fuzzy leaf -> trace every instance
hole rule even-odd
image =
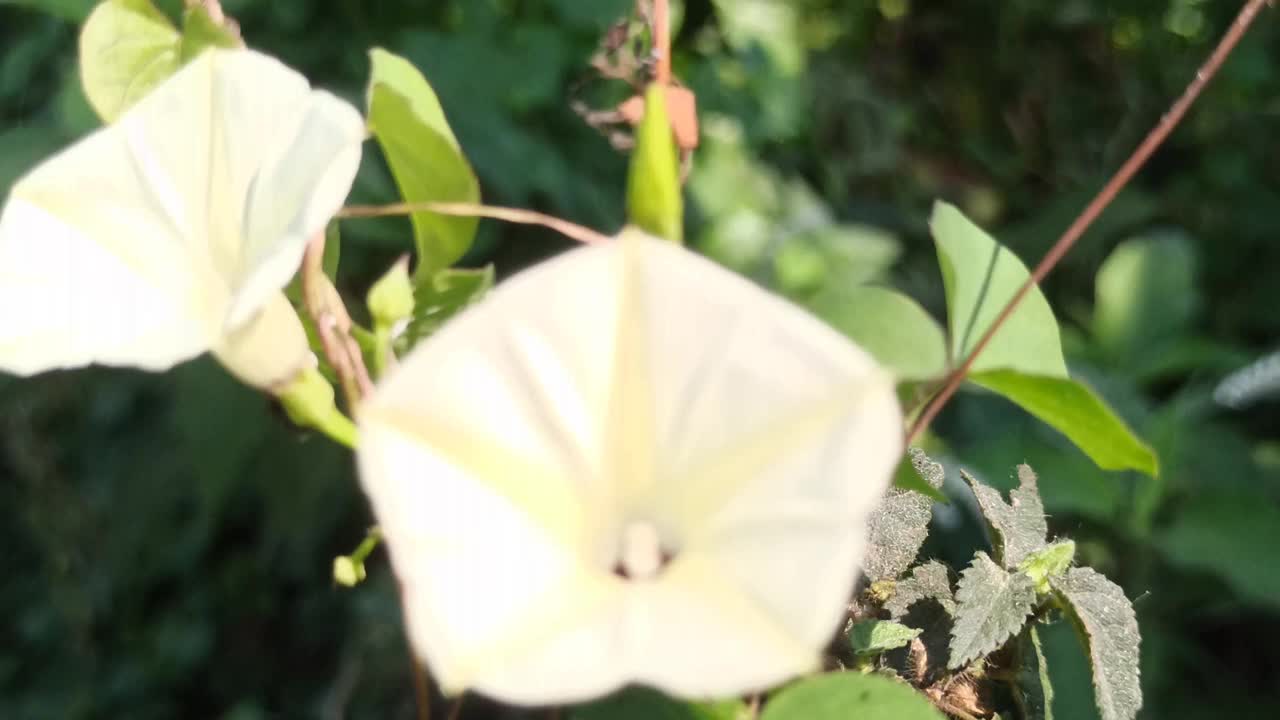
[[[848,633],[848,637],[852,650],[858,655],[874,655],[890,650],[906,646],[913,639],[919,636],[922,630],[886,620],[871,619],[855,623]]]
[[[1054,692],[1038,630],[1034,625],[1024,632],[1020,639],[1017,678],[1013,693],[1021,711],[1023,720],[1053,720],[1053,702]]]
[[[1005,568],[1014,569],[1031,553],[1045,546],[1048,529],[1043,506],[1037,487],[1037,477],[1029,466],[1024,464],[1017,467],[1020,486],[1010,492],[1010,503],[1005,502],[1000,492],[983,484],[963,470],[960,474],[970,486],[986,519],[995,535],[996,554]]]
[[[948,614],[954,614],[956,607],[947,566],[937,560],[927,562],[912,569],[910,576],[897,583],[889,600],[883,605],[895,619],[903,617],[914,603],[927,599],[934,599]]]
[[[928,524],[932,514],[933,500],[916,492],[895,487],[889,490],[882,502],[869,518],[868,547],[863,570],[872,582],[896,578],[911,565],[928,535]],[[913,448],[909,451],[911,460],[922,480],[931,483],[941,479],[928,464],[932,463],[923,452]]]
[[[1042,594],[1049,592],[1049,580],[1065,573],[1075,558],[1076,545],[1072,540],[1063,540],[1049,545],[1028,555],[1024,561],[1017,568],[1029,576],[1035,584],[1037,593]]]
[[[382,149],[403,199],[409,203],[432,202],[478,202],[480,198],[479,184],[447,121],[437,95],[423,75],[405,59],[379,48],[370,50],[371,77],[368,89],[368,120],[371,131]],[[473,217],[455,217],[423,211],[410,214],[418,254],[417,279],[428,278],[459,260],[472,244],[478,221]]]
[[[880,676],[850,671],[822,674],[806,678],[787,687],[772,697],[765,706],[759,720],[845,720],[852,717],[861,720],[943,720],[943,715],[921,694],[905,683]]]
[[[1104,720],[1132,720],[1143,705],[1139,671],[1140,653],[1140,634],[1133,607],[1122,588],[1091,568],[1072,568],[1065,575],[1049,580],[1062,603],[1072,615],[1073,622],[1087,647],[1091,661],[1097,705]]]
[[[918,448],[909,448],[895,472],[892,485],[896,489],[918,493],[935,501],[949,504],[950,500],[941,490],[945,474],[942,465],[933,461]]]
[[[946,292],[953,364],[958,364],[972,352],[978,342],[1029,276],[1026,266],[1010,251],[973,223],[953,206],[938,201],[929,224],[936,244]],[[1039,288],[1034,287],[985,348],[970,370],[975,373],[988,370],[1011,369],[1027,373],[1065,378],[1067,374],[1058,324],[1048,303]]]
[[[956,669],[997,649],[1020,630],[1036,604],[1036,594],[1031,579],[1021,572],[1007,572],[990,559],[984,552],[978,551],[971,566],[963,572],[958,586],[956,620],[953,628],[948,668]]]

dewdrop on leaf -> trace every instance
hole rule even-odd
[[[93,363],[161,370],[210,350],[236,377],[259,388],[277,387],[313,362],[300,321],[281,291],[298,269],[307,242],[338,211],[354,180],[365,132],[359,112],[329,93],[312,90],[304,77],[271,57],[249,50],[210,50],[178,71],[114,122],[42,163],[15,183],[0,217],[0,370],[24,375]]]
[[[628,229],[610,244],[575,249],[511,278],[413,350],[370,396],[360,411],[359,469],[400,581],[412,644],[449,694],[471,689],[514,704],[570,703],[600,696],[628,683],[648,684],[682,698],[715,698],[763,689],[819,667],[822,650],[839,629],[862,557],[868,514],[884,495],[902,451],[902,418],[892,379],[869,355],[803,311],[680,246]]]

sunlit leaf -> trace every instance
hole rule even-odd
[[[479,184],[447,121],[437,96],[424,76],[405,59],[376,47],[370,53],[372,67],[368,93],[368,120],[370,129],[381,147],[405,202],[477,202],[480,198]],[[477,226],[477,218],[446,216],[421,210],[410,215],[418,254],[416,274],[419,279],[428,278],[457,261],[471,246]]]
[[[807,304],[820,317],[839,330],[893,371],[899,380],[925,380],[940,377],[947,371],[946,339],[943,330],[933,318],[911,298],[891,289],[869,286],[838,289],[820,294]]]
[[[933,499],[914,491],[896,487],[891,489],[869,518],[868,547],[863,570],[872,582],[898,577],[913,562],[928,534],[928,524],[932,514]],[[931,460],[918,448],[911,448],[908,453],[913,472],[932,490],[937,492],[942,480],[941,466]]]
[[[1029,276],[1026,266],[1016,256],[949,204],[937,202],[930,224],[936,245],[946,291],[952,358],[957,363],[967,357]],[[1067,377],[1057,320],[1039,288],[1032,289],[987,346],[972,367],[973,372],[1000,369],[1013,369],[1028,373],[1057,377]]]
[[[875,675],[866,675],[856,672],[837,672],[807,678],[785,688],[768,701],[761,716],[761,720],[845,720],[852,717],[861,720],[944,720],[942,716],[924,696],[906,683]]]
[[[396,340],[397,351],[402,354],[408,351],[419,342],[432,334],[454,315],[482,298],[494,284],[494,271],[492,265],[481,269],[448,269],[440,271],[427,281],[419,280],[414,289],[414,312],[406,329]]]
[[[79,45],[81,75],[87,98],[94,109],[105,122],[112,122],[137,101],[181,67],[181,33],[150,0],[107,0],[94,9],[81,30]]]
[[[906,646],[910,641],[921,634],[921,630],[890,621],[874,619],[869,619],[855,623],[848,633],[848,637],[851,649],[858,655],[875,655],[890,650]]]
[[[1108,470],[1137,470],[1153,477],[1158,471],[1158,459],[1153,450],[1147,445],[1088,387],[1077,381],[1064,378],[1029,374],[1011,370],[999,370],[972,374],[967,380],[1004,396],[1063,434],[1093,460],[1100,468]]]

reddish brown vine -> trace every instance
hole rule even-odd
[[[1006,305],[961,364],[948,375],[941,388],[921,413],[906,435],[906,445],[916,441],[962,384],[980,354],[1030,291],[1043,280],[1170,135],[1235,48],[1264,6],[1272,4],[1275,0],[1249,0],[1214,50],[1201,66],[1188,86],[1130,157],[1070,225],[1036,267],[1028,279]]]

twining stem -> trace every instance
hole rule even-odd
[[[364,362],[360,347],[351,334],[352,322],[343,302],[322,268],[326,236],[325,230],[320,230],[309,242],[303,258],[301,276],[304,305],[319,334],[324,354],[338,377],[346,398],[348,412],[355,413],[361,399],[372,391],[372,381]]]
[[[1005,306],[962,363],[947,376],[942,387],[912,425],[906,436],[906,445],[916,441],[962,384],[980,354],[1030,291],[1042,281],[1170,135],[1237,45],[1262,8],[1275,0],[1249,0],[1217,46],[1197,72],[1182,94],[1123,165],[1072,223],[1035,268],[1029,277]]]
[[[671,49],[669,0],[652,0],[653,17],[652,42],[656,61],[654,73],[654,83],[663,86],[668,86],[671,82]]]
[[[341,218],[369,218],[406,215],[424,211],[447,215],[473,217],[485,217],[514,223],[544,226],[574,240],[587,244],[605,243],[609,240],[608,236],[580,225],[535,211],[477,204],[465,203],[419,202],[415,203],[397,203],[374,206],[349,206],[341,210],[336,217]]]

